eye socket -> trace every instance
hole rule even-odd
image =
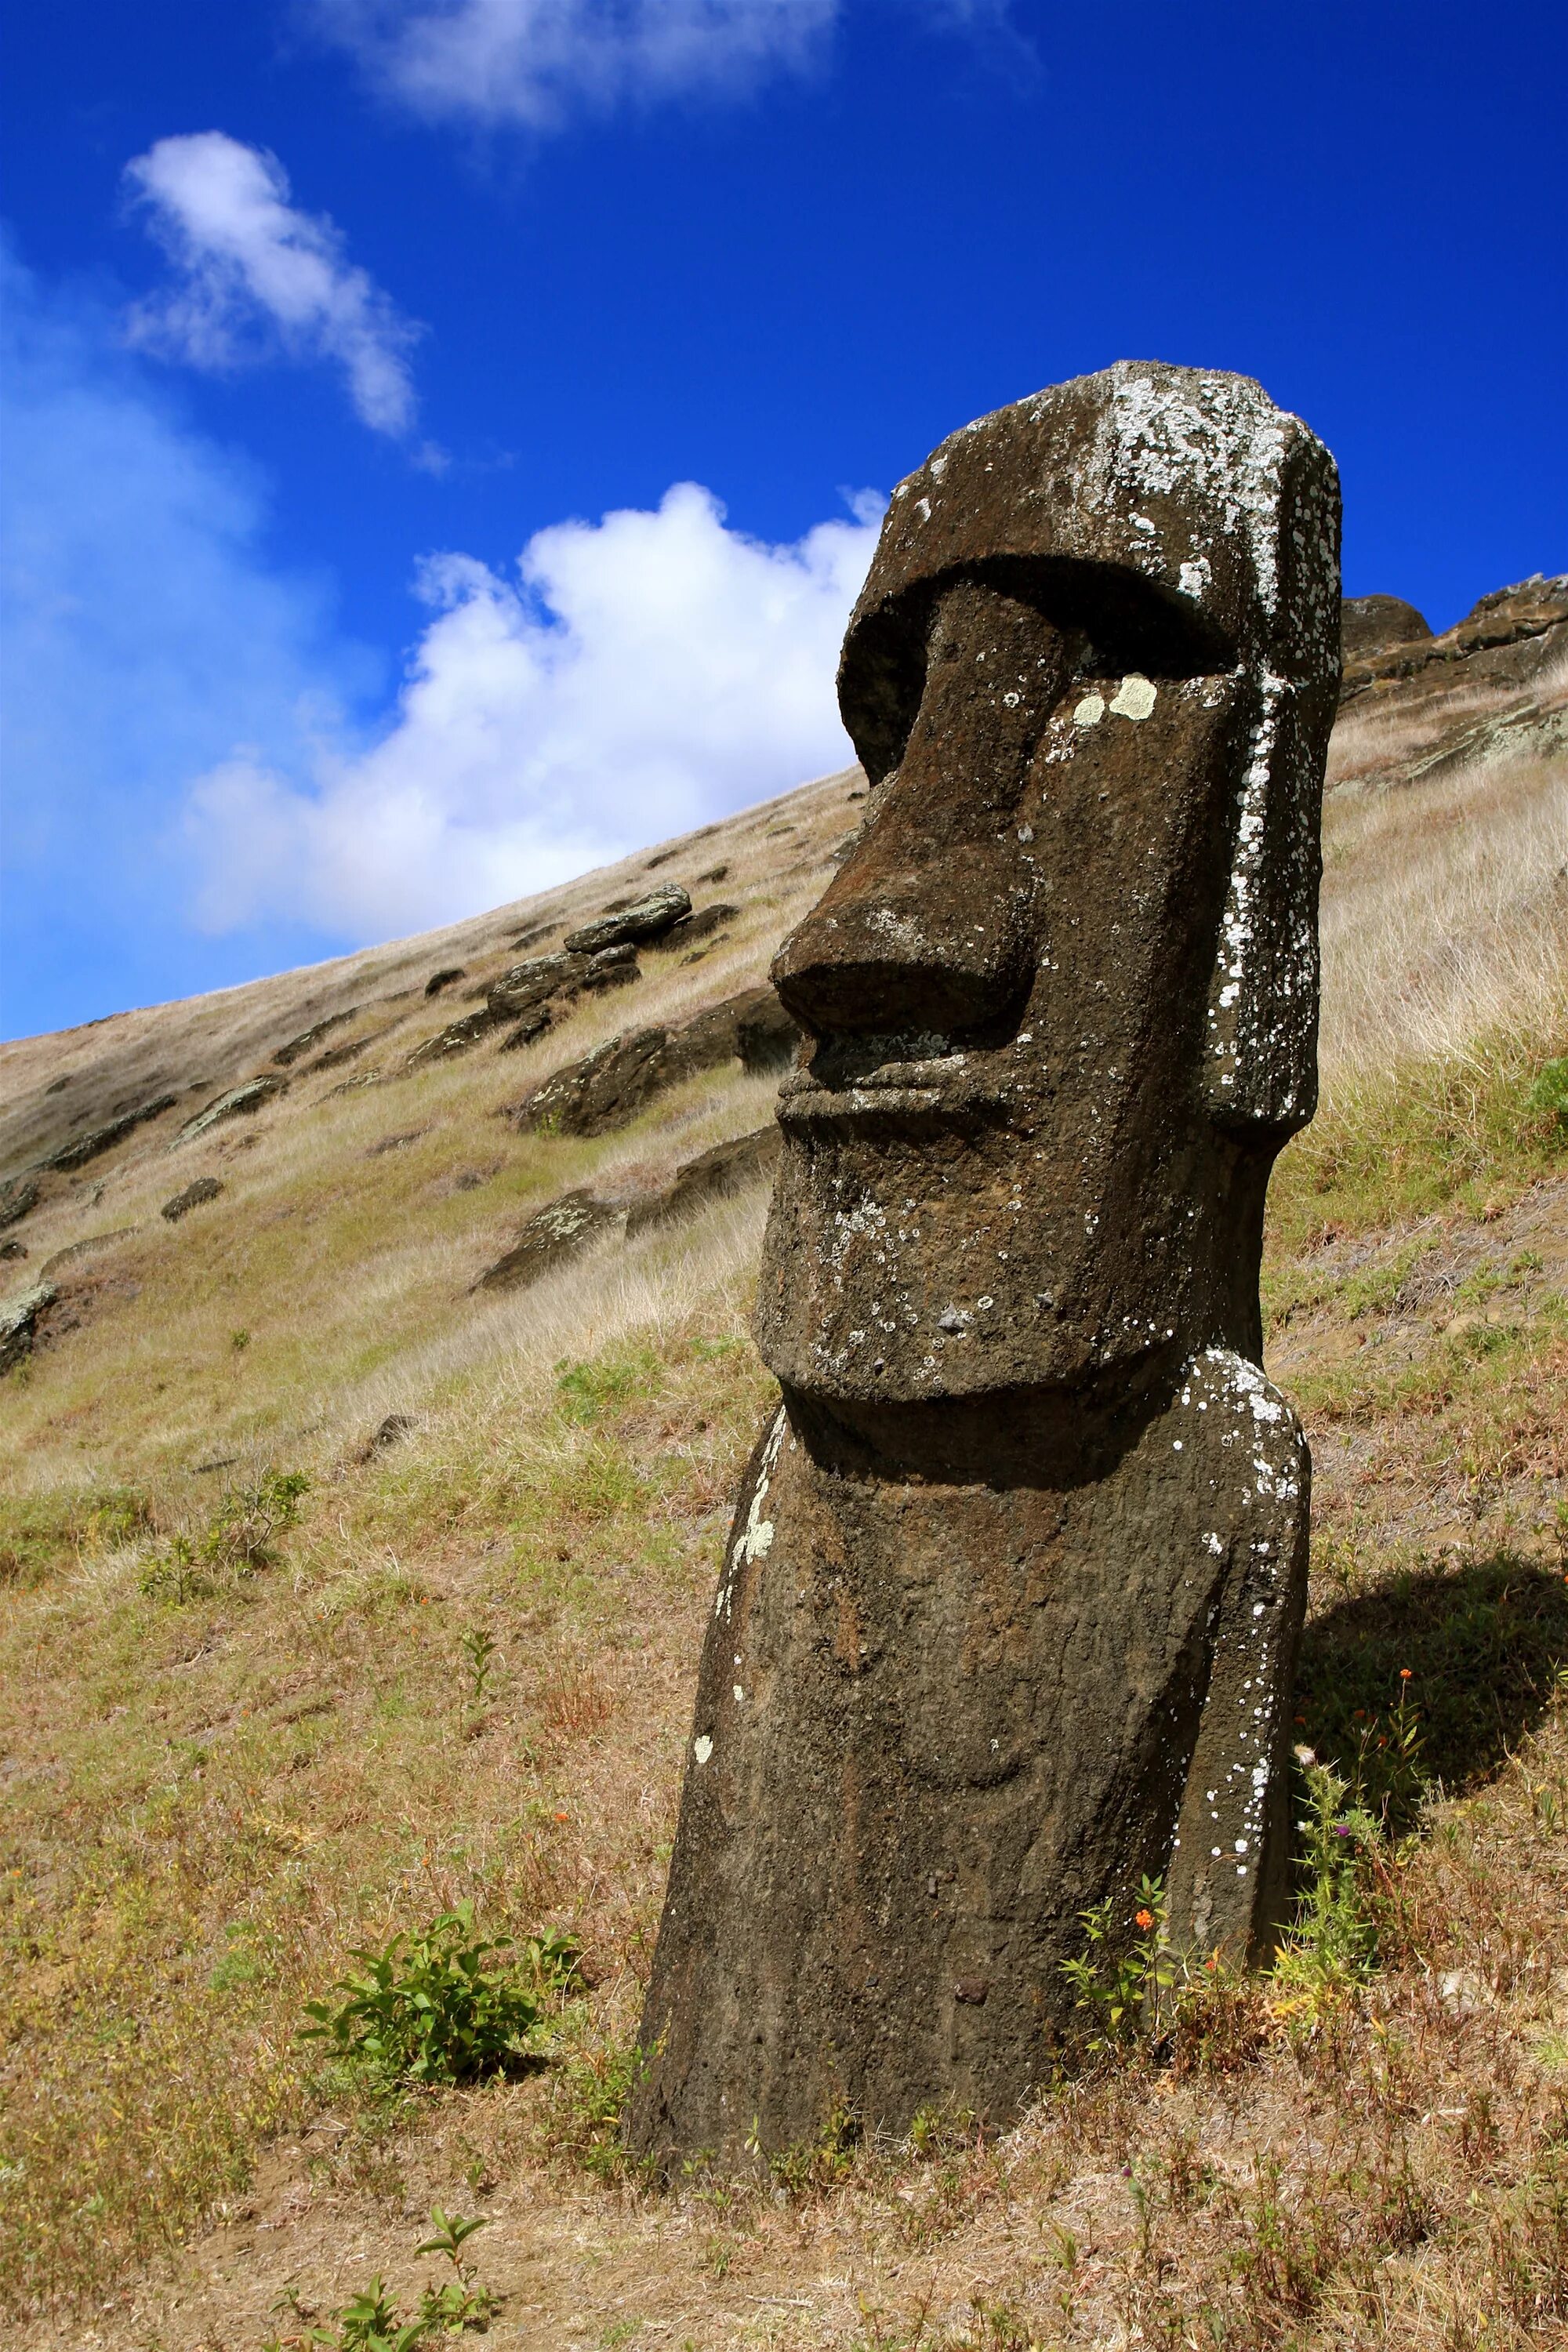
[[[941,595],[960,578],[974,578],[1033,605],[1056,627],[1075,640],[1074,677],[1085,678],[1120,677],[1135,671],[1153,679],[1173,680],[1228,671],[1237,659],[1235,647],[1212,620],[1142,574],[1119,566],[1033,558],[1002,557],[920,583],[862,618],[845,645],[839,673],[839,702],[845,723],[871,783],[878,783],[900,761],[925,691],[931,616]]]

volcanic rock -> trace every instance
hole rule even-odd
[[[279,1047],[271,1056],[275,1065],[287,1067],[309,1052],[323,1038],[356,1016],[360,1007],[352,1006],[322,1018]],[[356,1045],[345,1051],[357,1052],[361,1048]],[[319,1067],[326,1065],[324,1058],[315,1066]]]
[[[781,1135],[776,1121],[766,1127],[721,1143],[680,1165],[668,1189],[633,1204],[626,1214],[627,1240],[642,1232],[691,1216],[714,1201],[743,1189],[775,1168],[781,1149]]]
[[[583,1189],[565,1194],[539,1212],[524,1225],[512,1246],[471,1286],[475,1289],[514,1289],[526,1286],[587,1248],[591,1243],[619,1223],[623,1212]]]
[[[140,1126],[153,1120],[174,1105],[178,1097],[168,1091],[124,1113],[61,1148],[39,1163],[41,1169],[67,1171],[83,1165],[114,1147]]]
[[[1285,1910],[1291,1678],[1305,1600],[1309,1457],[1299,1423],[1259,1369],[1258,1252],[1270,1164],[1314,1108],[1320,803],[1340,674],[1337,477],[1321,444],[1247,378],[1129,362],[1024,401],[956,434],[894,494],[842,654],[839,707],[877,797],[875,818],[773,966],[810,1059],[781,1089],[782,1155],[758,1285],[757,1341],[784,1393],[746,1472],[707,1630],[670,1875],[639,2040],[646,2072],[628,2109],[627,2143],[664,2165],[700,2149],[735,2162],[814,2139],[836,2104],[892,2133],[930,2105],[1005,2123],[1071,2051],[1083,1913],[1101,1904],[1129,1925],[1143,1875],[1163,1878],[1168,1941],[1190,1961],[1265,1955]]]
[[[673,882],[659,886],[639,900],[617,911],[608,911],[564,938],[566,950],[589,955],[616,945],[643,943],[659,939],[690,912],[692,902],[685,887]]]
[[[59,1296],[53,1284],[44,1280],[0,1307],[0,1375],[14,1369],[31,1353],[42,1322]]]
[[[1394,646],[1431,639],[1433,633],[1424,615],[1415,606],[1393,595],[1378,593],[1342,601],[1341,611],[1342,649],[1346,664],[1373,656]]]
[[[267,1075],[250,1080],[223,1094],[182,1127],[176,1139],[177,1143],[193,1139],[233,1118],[254,1115],[286,1087],[287,1081],[281,1077]]]
[[[193,1209],[218,1198],[225,1189],[221,1181],[210,1176],[196,1179],[163,1205],[160,1214],[171,1223],[177,1222]]]

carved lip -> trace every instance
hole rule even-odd
[[[780,1087],[779,1120],[785,1127],[838,1120],[972,1116],[1000,1108],[1003,1096],[994,1085],[984,1082],[973,1066],[974,1057],[962,1051],[936,1057],[888,1061],[860,1075],[850,1085],[828,1086],[808,1070],[794,1071]]]

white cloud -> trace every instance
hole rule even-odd
[[[750,88],[769,72],[805,67],[839,14],[840,0],[311,0],[312,12],[328,37],[354,52],[389,92],[419,111],[545,127],[581,106],[604,110],[626,101],[647,102],[689,91],[731,92]]]
[[[415,653],[395,719],[380,741],[363,753],[318,752],[308,778],[246,752],[220,762],[194,789],[185,837],[203,872],[198,917],[215,929],[290,917],[368,940],[448,920],[539,888],[845,763],[852,756],[837,716],[833,682],[842,630],[876,543],[879,501],[858,499],[851,518],[821,523],[794,545],[767,545],[727,528],[721,506],[705,488],[681,484],[653,511],[628,510],[541,530],[524,550],[515,584],[464,555],[436,557],[423,568],[421,591],[437,611]]]
[[[214,131],[163,139],[127,166],[127,180],[179,276],[176,285],[134,307],[128,324],[133,342],[205,370],[226,370],[280,352],[298,361],[324,361],[342,370],[352,404],[366,426],[398,438],[411,432],[416,404],[406,355],[418,332],[362,268],[347,262],[342,235],[327,217],[306,214],[290,204],[289,178],[276,157]]]
[[[305,773],[321,742],[350,740],[356,711],[379,699],[380,665],[336,635],[322,583],[279,568],[268,548],[265,486],[242,462],[194,430],[176,400],[122,347],[115,319],[88,298],[43,289],[0,242],[0,383],[4,387],[5,528],[0,554],[0,712],[4,720],[5,824],[0,829],[5,1019],[11,1032],[44,1028],[275,969],[350,943],[341,936],[275,929],[225,942],[194,939],[186,908],[197,878],[169,845],[189,782],[246,743],[259,764]]]

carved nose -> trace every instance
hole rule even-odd
[[[1068,682],[1069,661],[1065,637],[1029,604],[980,583],[965,581],[945,593],[930,625],[924,694],[900,764],[877,789],[862,839],[814,910],[786,939],[774,960],[772,977],[785,1005],[812,1033],[923,1031],[948,1034],[984,1026],[1005,1013],[1023,992],[1033,963],[1032,873],[1017,842],[1016,813],[1030,758],[1046,720]]]

